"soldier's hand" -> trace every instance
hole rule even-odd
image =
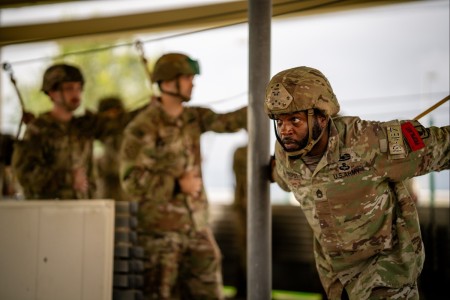
[[[73,170],[73,176],[74,180],[73,185],[74,190],[78,191],[79,192],[86,193],[88,190],[88,181],[86,172],[85,168],[81,167],[80,167]]]
[[[188,170],[178,179],[181,190],[184,193],[195,198],[199,198],[202,188],[202,180],[200,176],[200,173],[198,168],[193,168],[189,170]]]

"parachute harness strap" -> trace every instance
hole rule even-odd
[[[144,69],[149,79],[150,83],[151,86],[152,84],[151,73],[148,67],[148,61],[146,58],[143,46],[143,43],[139,40],[138,39],[135,43],[135,46],[138,52],[141,59],[141,61],[144,67]]]
[[[273,119],[274,129],[275,129],[275,133],[277,140],[281,146],[282,146],[285,151],[287,156],[292,158],[296,157],[300,157],[300,158],[304,156],[311,151],[311,150],[317,143],[320,140],[324,133],[326,129],[326,127],[322,129],[322,130],[319,136],[316,140],[313,139],[314,117],[314,109],[308,109],[307,113],[308,115],[308,142],[307,146],[299,150],[295,151],[289,151],[284,147],[278,132],[276,125],[275,119]],[[328,121],[330,118],[328,115],[327,117]]]

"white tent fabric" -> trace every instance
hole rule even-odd
[[[15,44],[52,40],[93,36],[113,36],[124,36],[133,33],[144,33],[161,32],[171,30],[211,28],[247,22],[248,1],[238,0],[205,5],[159,11],[153,11],[109,17],[101,17],[79,20],[64,21],[52,23],[43,23],[27,25],[7,26],[0,27],[0,47]],[[392,4],[411,1],[401,0],[378,1],[368,0],[306,0],[302,1],[296,0],[272,0],[272,7],[273,17],[313,14],[372,6]],[[0,2],[0,8],[42,4],[47,4],[52,1],[33,1],[9,0]],[[53,1],[53,3],[65,1]]]

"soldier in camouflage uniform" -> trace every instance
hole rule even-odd
[[[314,250],[317,268],[323,286],[329,299],[341,299],[341,295],[347,294],[350,299],[418,299],[417,280],[424,263],[424,251],[415,204],[402,181],[409,178],[440,170],[449,169],[450,126],[425,128],[418,122],[413,120],[382,122],[364,121],[357,117],[335,117],[339,110],[339,104],[327,79],[320,71],[307,67],[298,67],[280,72],[271,79],[266,91],[265,110],[270,118],[274,119],[277,139],[275,150],[275,166],[273,177],[282,187],[293,192],[314,233]]]
[[[121,175],[122,185],[133,201],[139,201],[139,236],[140,242],[146,250],[146,294],[149,299],[223,299],[222,292],[221,255],[208,221],[208,204],[202,181],[201,168],[200,135],[206,131],[223,132],[234,132],[246,127],[246,107],[231,113],[217,114],[206,108],[184,106],[190,100],[194,76],[199,73],[198,63],[184,54],[170,53],[159,58],[155,64],[152,80],[158,84],[161,94],[157,104],[150,107],[138,115],[126,128],[121,149]]]
[[[98,198],[109,199],[114,199],[118,201],[126,200],[126,194],[123,190],[120,183],[119,168],[119,153],[123,135],[123,130],[127,125],[143,108],[139,108],[133,111],[127,112],[124,107],[121,99],[117,97],[105,97],[99,101],[98,114],[105,119],[109,120],[104,127],[104,132],[99,138],[102,144],[103,151],[100,157],[96,158],[97,184],[98,182],[97,195]]]
[[[84,80],[83,75],[77,67],[65,64],[55,64],[47,69],[44,74],[42,89],[50,98],[53,103],[52,110],[39,116],[28,124],[23,140],[16,143],[13,156],[13,166],[27,199],[87,199],[94,197],[95,185],[95,180],[93,172],[92,153],[92,145],[94,138],[101,134],[101,119],[90,113],[80,117],[74,117],[73,112],[80,106]]]

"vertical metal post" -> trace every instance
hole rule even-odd
[[[4,131],[3,130],[3,126],[2,124],[3,122],[2,117],[3,113],[3,109],[4,97],[1,95],[4,93],[3,88],[3,77],[0,73],[0,132]],[[2,49],[0,46],[0,60],[1,62],[2,54]],[[1,24],[1,18],[0,20],[0,26]],[[1,73],[4,70],[0,70]],[[0,13],[0,18],[1,16],[1,11]]]
[[[247,173],[248,191],[248,239],[247,261],[248,265],[247,275],[248,281],[248,300],[258,300],[271,299],[272,281],[271,217],[270,193],[267,168],[270,156],[269,145],[270,141],[269,128],[269,120],[264,112],[263,103],[265,96],[265,88],[270,78],[271,17],[272,13],[271,0],[249,0],[249,95],[248,130],[249,141],[248,150],[248,169]]]
[[[3,119],[2,121],[3,107],[3,100],[4,98],[2,97],[3,89],[3,84],[2,86],[3,79],[2,81],[3,75],[2,77],[0,73],[0,132],[2,132],[2,125]],[[0,9],[0,27],[2,24],[3,18],[3,13]],[[0,49],[0,61],[1,61],[3,50],[1,46]]]

